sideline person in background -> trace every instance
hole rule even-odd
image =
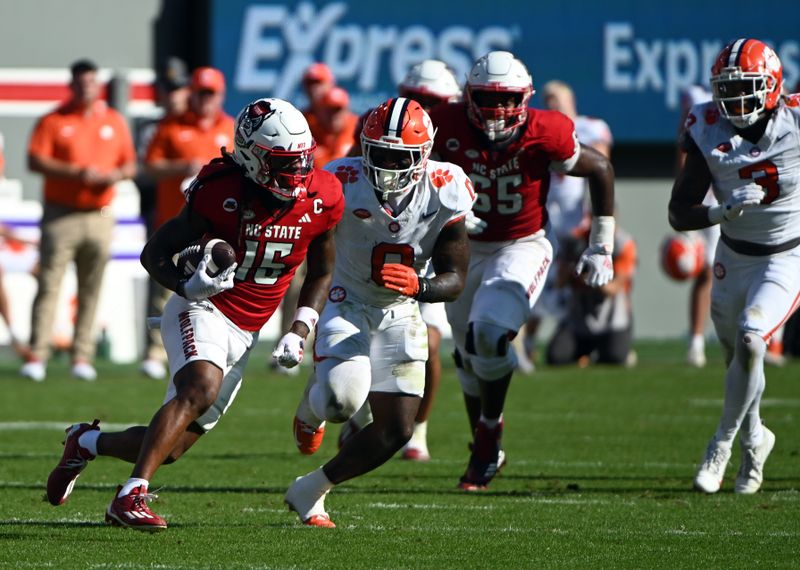
[[[188,184],[199,171],[202,165],[218,155],[223,147],[232,148],[234,120],[223,111],[225,92],[225,78],[219,70],[209,67],[201,67],[194,71],[191,78],[188,109],[177,116],[167,116],[158,126],[147,151],[145,162],[146,171],[157,183],[154,223],[155,230],[179,213],[185,202],[184,192]],[[166,374],[166,355],[159,330],[150,330],[148,336],[145,357],[139,369],[150,378],[163,378]],[[148,310],[148,316],[160,315],[171,292],[154,283]]]
[[[570,236],[563,236],[560,240],[555,272],[556,276],[555,286],[570,288],[565,314],[560,321],[553,336],[548,344],[546,361],[548,365],[562,365],[576,363],[582,366],[591,363],[622,365],[634,365],[636,354],[632,352],[633,320],[631,292],[636,265],[636,245],[631,236],[617,225],[614,236],[614,251],[612,255],[614,274],[613,279],[601,287],[591,288],[575,275],[575,266],[586,246],[589,234],[588,218],[587,222],[576,228]]]
[[[125,119],[100,98],[102,87],[98,81],[96,64],[88,60],[80,60],[71,65],[70,99],[38,121],[32,134],[28,150],[29,170],[44,175],[43,214],[41,223],[40,268],[37,278],[38,289],[33,304],[31,323],[31,356],[21,369],[22,375],[35,381],[44,381],[59,291],[68,262],[75,261],[77,276],[77,313],[72,351],[72,376],[92,382],[97,375],[92,363],[96,351],[92,331],[104,271],[109,257],[114,221],[110,206],[114,196],[114,184],[135,175],[136,161],[132,138]]]

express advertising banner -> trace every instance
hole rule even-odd
[[[263,96],[286,98],[301,107],[306,103],[299,87],[304,69],[317,60],[330,66],[338,83],[351,93],[351,107],[358,113],[394,95],[397,84],[413,64],[428,57],[444,60],[462,82],[473,61],[491,49],[510,50],[527,65],[537,88],[553,78],[568,82],[575,90],[579,113],[600,117],[610,123],[616,142],[669,142],[676,136],[681,90],[696,83],[708,85],[709,70],[720,49],[731,39],[744,36],[762,39],[774,46],[783,63],[785,83],[791,90],[800,79],[800,3],[783,3],[777,12],[750,2],[694,2],[683,0],[667,3],[610,0],[606,2],[577,2],[504,0],[500,2],[436,2],[409,0],[399,3],[360,2],[259,2],[244,0],[212,0],[211,13],[212,64],[224,72],[228,80],[227,110],[233,115],[250,100]],[[531,104],[541,106],[541,100],[535,95]]]

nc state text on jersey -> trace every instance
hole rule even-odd
[[[473,162],[472,167],[472,172],[480,175],[487,176],[493,180],[498,177],[513,172],[519,172],[519,162],[518,155],[515,155],[506,163],[496,168],[488,169],[486,164],[478,162]]]
[[[261,237],[273,239],[277,239],[296,240],[300,238],[302,226],[267,226],[263,227],[258,224],[246,224],[245,231],[246,237],[253,237],[257,238]]]

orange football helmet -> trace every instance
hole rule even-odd
[[[736,128],[747,128],[776,108],[780,99],[782,87],[782,65],[776,53],[767,45],[759,40],[744,38],[740,38],[731,42],[720,52],[712,69],[711,85],[713,98],[719,109],[721,115],[728,119]]]
[[[401,194],[407,192],[422,178],[427,161],[431,153],[435,131],[429,116],[419,103],[407,98],[399,97],[385,102],[373,110],[365,121],[361,135],[362,161],[368,180],[375,190],[383,194],[384,199],[393,194]]]
[[[667,276],[676,281],[683,281],[697,277],[702,271],[706,264],[705,257],[705,247],[703,241],[682,233],[677,233],[666,236],[661,245],[661,252],[660,266]]]

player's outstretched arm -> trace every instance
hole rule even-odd
[[[685,231],[699,229],[713,225],[709,218],[709,208],[702,204],[705,195],[711,183],[712,178],[706,162],[696,145],[690,143],[686,151],[686,157],[682,167],[679,171],[673,187],[668,209],[669,224],[677,231]]]
[[[173,256],[194,241],[202,237],[211,227],[205,219],[193,213],[189,207],[185,207],[178,215],[161,226],[146,243],[140,257],[141,263],[155,281],[172,291],[176,291],[178,284],[186,278],[172,261]]]

